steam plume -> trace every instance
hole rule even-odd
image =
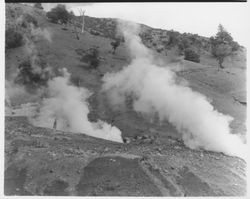
[[[70,74],[64,68],[62,77],[57,77],[53,79],[48,82],[48,89],[50,98],[44,99],[38,115],[37,117],[31,118],[31,122],[35,125],[45,127],[52,128],[55,118],[57,121],[57,129],[66,131],[79,132],[92,136],[114,141],[119,142],[123,142],[121,137],[121,133],[119,129],[106,123],[102,121],[99,121],[95,123],[88,122],[88,115],[89,111],[88,106],[86,100],[91,94],[87,89],[83,88],[78,88],[74,86],[69,83]]]
[[[133,97],[133,109],[138,112],[153,116],[157,113],[161,121],[167,120],[173,124],[182,135],[185,145],[193,149],[204,149],[223,153],[234,156],[245,157],[245,146],[237,135],[231,134],[229,124],[234,119],[230,116],[221,114],[211,105],[206,97],[186,86],[186,83],[178,82],[175,73],[167,67],[161,67],[155,64],[152,54],[142,43],[138,35],[138,28],[133,24],[125,23],[121,23],[120,28],[124,35],[127,46],[133,58],[132,63],[121,71],[117,73],[110,73],[104,76],[103,81],[104,81],[103,90],[107,92],[111,102],[114,106],[123,104],[127,95]]]

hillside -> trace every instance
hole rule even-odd
[[[91,195],[106,196],[110,195],[131,196],[241,196],[246,194],[246,164],[244,160],[219,153],[202,150],[193,150],[186,147],[181,139],[181,135],[171,123],[166,121],[160,123],[157,119],[151,121],[146,117],[134,111],[129,100],[126,109],[117,110],[113,109],[106,96],[101,90],[103,82],[102,78],[107,72],[119,71],[130,64],[132,58],[123,41],[113,55],[111,43],[116,36],[116,23],[114,19],[100,19],[92,17],[86,17],[85,26],[86,32],[80,36],[80,41],[75,38],[74,26],[51,23],[47,20],[44,12],[25,5],[15,4],[6,4],[6,30],[13,27],[26,37],[26,43],[16,48],[6,49],[6,80],[9,85],[15,85],[17,89],[23,84],[27,90],[20,89],[17,93],[14,88],[9,91],[10,104],[6,104],[5,133],[5,195]],[[170,46],[161,51],[157,50],[166,43],[170,31],[153,29],[142,24],[142,31],[140,35],[144,44],[151,49],[154,56],[163,67],[171,67],[176,73],[178,77],[187,80],[192,89],[205,95],[216,109],[223,114],[231,115],[234,119],[231,124],[232,132],[244,136],[246,132],[245,122],[246,118],[246,61],[244,48],[227,58],[225,62],[226,69],[218,71],[217,61],[207,52],[207,38],[197,37],[201,46],[195,45],[201,52],[200,64],[185,60],[176,51],[175,46]],[[88,100],[90,112],[88,116],[89,121],[95,122],[100,119],[119,128],[126,143],[117,143],[88,136],[83,134],[53,130],[51,120],[51,129],[32,126],[25,117],[30,114],[23,104],[30,103],[38,103],[47,93],[40,92],[41,87],[24,84],[25,78],[15,84],[15,80],[20,71],[17,67],[30,57],[35,57],[35,61],[42,63],[51,69],[52,76],[56,76],[61,68],[66,68],[71,75],[71,81],[75,86],[88,88],[92,93]],[[99,66],[95,69],[91,65],[86,57],[94,48],[98,51]],[[37,22],[37,27],[32,26],[31,31],[24,23],[28,23],[25,14],[32,16]],[[46,66],[42,71],[45,75]]]

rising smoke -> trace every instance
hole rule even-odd
[[[36,27],[31,23],[29,23],[23,36],[25,43],[24,48],[26,55],[23,61],[18,65],[16,73],[14,79],[14,83],[19,85],[23,85],[28,92],[33,92],[37,90],[42,87],[46,86],[48,80],[54,76],[55,70],[52,69],[46,61],[42,54],[38,50],[36,44],[38,40],[45,42],[52,42],[52,34],[45,28]]]
[[[37,50],[36,46],[35,41],[40,40],[46,41],[48,42],[52,42],[52,38],[51,34],[46,28],[34,27],[35,26],[31,23],[30,22],[29,27],[30,34],[26,34],[25,37],[25,49],[30,61],[31,65],[31,71],[33,74],[37,74],[41,76],[41,77],[46,73],[48,73],[52,71],[51,67],[47,66],[48,65],[44,66],[46,64],[41,64],[41,59],[39,56],[38,50]]]
[[[25,50],[27,57],[18,67],[18,70],[14,77],[15,81],[6,81],[6,93],[5,97],[6,107],[6,112],[9,116],[11,114],[27,116],[32,124],[36,126],[52,128],[53,127],[59,130],[83,133],[91,136],[114,141],[117,142],[123,142],[121,135],[121,131],[117,128],[106,123],[100,120],[92,124],[88,119],[89,108],[88,107],[87,99],[91,94],[86,88],[78,88],[70,84],[70,75],[65,68],[62,72],[64,76],[54,77],[56,72],[50,67],[42,57],[37,48],[36,42],[40,40],[44,42],[52,42],[52,32],[45,28],[36,27],[31,23],[28,22],[24,32]],[[31,90],[26,88],[32,86],[36,92],[34,94],[42,101],[39,103],[29,103],[23,104],[18,108],[12,109],[13,101],[17,101],[16,98],[20,98],[22,96],[27,96]],[[16,22],[21,26],[25,21],[25,16],[20,16]],[[45,96],[49,96],[46,99]]]
[[[57,129],[67,131],[83,133],[91,136],[114,141],[117,142],[123,142],[121,137],[121,133],[119,129],[104,122],[99,120],[99,121],[95,123],[91,123],[88,119],[88,115],[89,111],[88,105],[86,101],[91,94],[86,88],[79,88],[74,86],[70,84],[70,75],[65,68],[63,71],[63,76],[54,78],[48,82],[48,92],[49,98],[45,98],[42,102],[38,115],[29,119],[36,126],[52,128],[56,119]]]
[[[162,122],[166,120],[173,124],[182,135],[185,145],[192,149],[202,149],[220,152],[233,156],[245,157],[245,146],[237,135],[231,134],[229,125],[233,118],[218,112],[209,102],[205,96],[192,90],[180,81],[177,81],[175,73],[170,68],[158,66],[154,60],[152,53],[142,43],[138,35],[139,29],[135,24],[121,22],[120,29],[123,33],[125,38],[125,42],[130,52],[133,59],[131,64],[118,73],[110,73],[104,76],[103,90],[107,92],[110,100],[113,106],[120,105],[124,103],[127,96],[132,96],[133,100],[133,109],[137,112],[154,117],[156,113]]]
[[[27,23],[27,26],[23,32],[23,39],[25,42],[24,48],[26,56],[25,56],[23,61],[13,70],[9,79],[5,81],[5,98],[6,110],[10,115],[14,106],[19,104],[19,101],[22,101],[23,103],[35,100],[40,97],[44,93],[40,87],[46,86],[47,81],[51,78],[54,74],[51,67],[42,59],[37,49],[35,41],[40,40],[44,42],[51,42],[52,36],[51,32],[48,29],[44,28],[35,27],[32,23]],[[25,22],[25,18],[22,14],[16,21],[17,25],[21,26]],[[31,93],[31,88],[33,88]]]

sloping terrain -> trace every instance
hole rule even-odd
[[[6,112],[5,125],[5,195],[51,195],[144,196],[241,196],[246,194],[246,178],[245,174],[246,164],[242,159],[226,156],[220,153],[197,150],[192,150],[184,146],[180,136],[175,127],[166,121],[160,124],[157,120],[151,121],[132,110],[130,101],[127,108],[119,111],[113,110],[106,97],[101,91],[102,78],[105,73],[113,71],[118,71],[129,64],[131,59],[128,51],[123,43],[117,48],[116,53],[112,55],[112,48],[110,44],[113,39],[115,24],[113,19],[98,19],[86,16],[86,32],[80,36],[80,40],[76,39],[73,27],[48,22],[43,12],[31,7],[17,4],[11,5],[6,4],[6,28],[11,27],[18,17],[24,13],[28,13],[36,18],[40,28],[48,30],[51,37],[51,41],[39,38],[33,41],[40,57],[53,69],[67,68],[72,76],[73,83],[87,88],[93,93],[89,100],[90,113],[88,116],[91,121],[103,120],[116,126],[122,131],[122,137],[130,142],[126,144],[120,144],[75,133],[58,131],[32,126],[25,117],[19,117],[17,111],[21,104],[40,101],[41,95],[29,94],[11,98],[11,112]],[[175,55],[174,49],[167,49],[160,53],[155,51],[162,41],[160,35],[165,35],[164,30],[157,30],[144,26],[146,33],[154,36],[151,43],[146,46],[151,47],[156,57],[163,62],[162,67],[172,67],[177,71],[177,75],[187,80],[191,88],[207,96],[218,111],[233,116],[234,120],[231,125],[232,132],[243,135],[247,132],[245,126],[246,112],[246,81],[244,52],[239,52],[227,59],[225,63],[226,69],[218,71],[216,60],[204,52],[201,57],[201,63],[196,63],[184,60]],[[26,46],[16,48],[6,50],[6,80],[11,81],[17,72],[17,66],[27,58]],[[98,49],[100,64],[96,69],[89,68],[87,60],[82,59],[91,48]],[[98,31],[103,34],[96,35],[90,30]]]
[[[130,144],[121,144],[90,137],[83,134],[67,133],[43,128],[39,128],[31,126],[24,117],[6,117],[5,144],[5,195],[72,195],[109,196],[113,195],[126,196],[242,196],[246,194],[245,169],[246,165],[244,161],[240,159],[226,156],[222,154],[203,151],[196,151],[186,148],[181,141],[171,138],[165,139],[164,144],[157,141],[153,144],[142,139]]]

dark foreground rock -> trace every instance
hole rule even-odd
[[[44,128],[34,127],[30,125],[25,117],[5,117],[5,162],[4,191],[5,195],[18,195],[85,196],[244,196],[246,193],[246,163],[241,159],[234,157],[229,157],[219,153],[203,151],[195,151],[187,148],[179,141],[172,138],[154,144],[145,142],[141,143],[133,142],[125,144],[116,143],[91,137],[81,134],[62,132]]]

